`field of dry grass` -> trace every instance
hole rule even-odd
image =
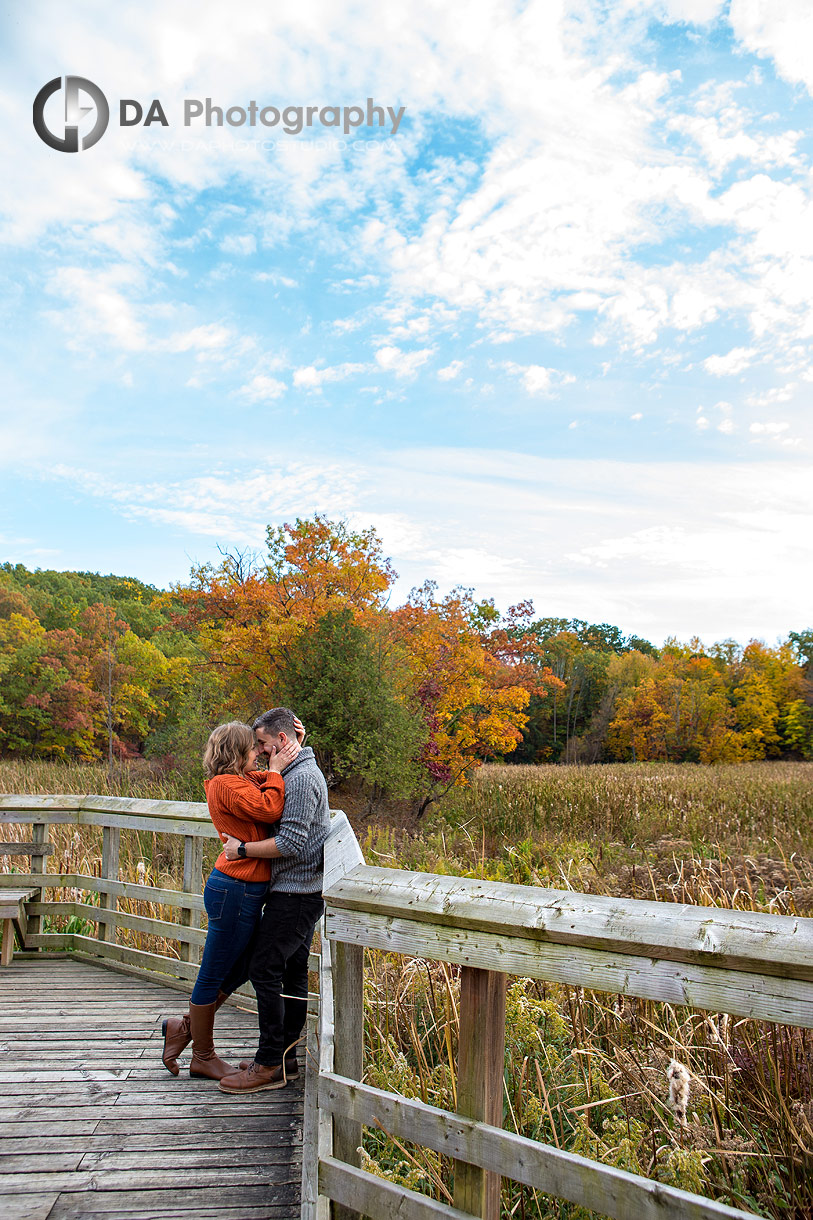
[[[504,1125],[524,1134],[782,1220],[813,1215],[813,1037],[804,1031],[519,979],[511,982],[508,1005]],[[768,764],[731,767],[649,765],[594,767],[489,767],[418,823],[404,809],[395,817],[356,815],[363,803],[338,792],[331,803],[347,805],[369,861],[383,865],[675,902],[813,916],[813,764]],[[454,1108],[458,981],[455,968],[374,953],[367,962],[366,1072],[371,1083]],[[450,1167],[432,1153],[395,1143],[380,1131],[365,1134],[366,1167],[444,1199],[449,1193]],[[0,791],[108,791],[105,769],[6,763],[0,765]],[[123,874],[157,884],[179,884],[180,844],[131,833],[122,856]],[[141,768],[128,768],[116,775],[116,792],[198,800],[191,780]],[[584,1216],[580,1210],[506,1183],[503,1214],[547,1220]],[[100,845],[92,834],[54,827],[58,852],[53,867],[97,871]],[[672,1059],[685,1066],[689,1090],[685,1121],[675,1112],[675,1090],[667,1076]]]

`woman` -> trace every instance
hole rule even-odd
[[[179,1074],[177,1057],[190,1041],[194,1044],[189,1075],[218,1080],[236,1070],[216,1055],[213,1039],[214,1014],[234,989],[246,980],[245,957],[260,917],[271,871],[269,859],[241,858],[230,862],[222,851],[204,888],[204,903],[208,918],[208,930],[202,958],[187,1015],[163,1020],[162,1031],[164,1036],[163,1063],[174,1076]],[[218,726],[210,736],[204,756],[205,790],[210,816],[221,837],[234,836],[244,842],[264,840],[269,834],[270,825],[279,819],[284,805],[284,782],[280,773],[294,758],[300,746],[294,741],[268,761],[266,773],[253,770],[259,753],[252,728],[237,721]]]

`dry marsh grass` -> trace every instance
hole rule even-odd
[[[503,1125],[524,1135],[780,1220],[813,1216],[813,1033],[533,981],[509,980]],[[368,860],[384,865],[591,892],[739,909],[813,916],[813,764],[756,764],[741,766],[484,767],[472,784],[416,824],[405,812],[395,823],[354,818]],[[454,1109],[460,976],[454,967],[368,951],[365,1041],[366,1076],[372,1084]],[[449,1202],[453,1167],[434,1153],[392,1140],[382,1131],[366,1130],[363,1150],[367,1168]],[[179,889],[181,841],[131,833],[122,836],[122,876]],[[107,791],[104,769],[1,764],[0,791]],[[503,1215],[540,1220],[583,1220],[584,1211],[507,1182],[503,1189]],[[66,871],[99,871],[101,836],[54,826],[55,866]],[[132,769],[118,778],[116,791],[168,799],[198,799],[190,781]],[[171,911],[145,903],[132,906],[136,912],[173,919]],[[689,1091],[684,1114],[675,1080]],[[119,931],[119,936],[147,948],[146,939]]]

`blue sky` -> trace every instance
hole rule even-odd
[[[265,3],[181,3],[3,6],[2,354],[6,388],[0,420],[2,558],[35,566],[115,571],[165,586],[224,548],[262,547],[265,526],[320,512],[377,527],[400,575],[397,598],[425,579],[470,586],[502,607],[531,596],[539,612],[611,622],[660,642],[666,635],[768,639],[810,625],[813,282],[812,19],[803,0],[630,0],[468,4],[464,10],[432,0],[401,6],[312,2],[285,17]],[[378,104],[406,108],[399,130],[302,131],[183,126],[183,101],[192,96],[221,106]],[[69,72],[92,79],[111,101],[111,126],[93,149],[67,156],[40,143],[31,124],[31,102],[44,82]],[[160,99],[170,126],[118,127],[118,98]]]

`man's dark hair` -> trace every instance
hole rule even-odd
[[[254,730],[261,729],[273,736],[277,736],[280,732],[284,732],[290,740],[295,740],[294,714],[291,709],[284,707],[277,707],[263,713],[255,719],[252,726]]]

